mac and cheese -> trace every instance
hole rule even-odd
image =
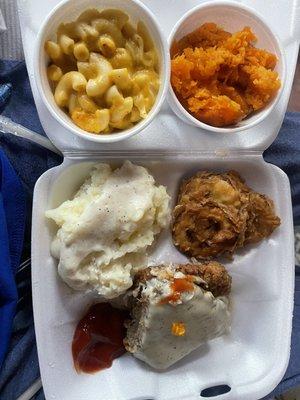
[[[50,59],[47,75],[53,89],[55,102],[68,113],[77,126],[89,132],[97,134],[111,132],[128,128],[146,117],[153,106],[160,86],[159,73],[159,62],[156,49],[146,27],[142,22],[138,22],[136,28],[130,23],[128,15],[117,9],[108,9],[100,12],[96,10],[87,10],[74,22],[59,25],[57,33],[57,42],[48,40],[45,44],[45,49]]]

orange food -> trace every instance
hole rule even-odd
[[[252,113],[261,109],[273,99],[281,85],[278,73],[274,71],[277,60],[275,55],[262,49],[255,48],[254,44],[257,38],[248,26],[241,31],[232,34],[224,30],[213,23],[205,23],[196,30],[184,37],[180,41],[173,43],[171,50],[171,84],[180,102],[194,117],[210,125],[220,127],[233,125]]]
[[[179,300],[182,292],[193,292],[194,290],[193,278],[190,276],[188,276],[184,278],[175,278],[171,285],[171,287],[172,293],[163,299],[161,300],[161,304],[165,304],[171,302],[175,302]]]
[[[184,336],[186,332],[185,324],[181,322],[174,322],[173,321],[171,330],[173,335],[176,336]]]

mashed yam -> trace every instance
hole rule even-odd
[[[153,178],[144,167],[138,166],[127,161],[118,169],[112,170],[108,164],[99,164],[94,167],[90,175],[83,184],[72,200],[65,201],[57,208],[46,212],[46,216],[54,220],[59,227],[51,249],[53,256],[59,260],[58,271],[60,276],[68,285],[77,290],[96,290],[99,294],[108,299],[116,297],[125,292],[132,284],[132,277],[136,271],[146,266],[146,248],[152,244],[155,236],[167,225],[169,218],[169,197],[164,186],[156,186]]]
[[[235,124],[253,112],[261,109],[273,99],[281,85],[277,72],[273,71],[276,65],[277,59],[275,55],[266,51],[253,47],[256,37],[249,27],[245,27],[242,31],[231,34],[225,31],[213,23],[207,23],[173,44],[171,51],[172,60],[171,67],[171,80],[172,86],[180,102],[194,117],[210,125],[220,127]]]

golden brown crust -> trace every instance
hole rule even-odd
[[[207,290],[211,291],[215,297],[222,296],[226,296],[230,294],[231,289],[231,285],[232,279],[223,265],[215,261],[209,261],[201,264],[184,264],[178,265],[177,270],[187,275],[197,276],[204,280],[207,286]]]
[[[203,171],[182,183],[179,191],[178,202],[173,211],[173,224],[172,231],[174,244],[186,255],[200,259],[210,259],[222,255],[231,256],[237,248],[241,247],[248,243],[254,243],[270,235],[280,223],[280,219],[275,215],[273,202],[266,197],[251,190],[244,182],[238,173],[233,170],[223,174],[213,173]]]
[[[231,288],[231,284],[232,278],[228,273],[223,265],[215,261],[193,264],[180,264],[176,265],[175,270],[181,272],[185,275],[193,276],[201,278],[204,281],[196,284],[211,292],[216,297],[229,295]],[[138,287],[139,284],[144,283],[152,278],[157,275],[153,272],[153,268],[158,268],[165,269],[165,266],[160,266],[158,267],[149,267],[145,269],[138,272],[135,277],[133,289],[134,288]],[[172,280],[172,276],[170,276],[170,280]]]
[[[245,234],[245,239],[244,244],[255,243],[269,236],[280,224],[280,218],[275,214],[273,201],[267,197],[263,195],[254,192],[250,194],[250,198],[249,217]]]

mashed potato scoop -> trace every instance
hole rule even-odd
[[[114,170],[107,164],[99,164],[95,165],[89,176],[72,199],[64,202],[57,208],[46,212],[46,217],[55,221],[59,228],[51,246],[52,255],[59,260],[58,272],[62,279],[72,288],[78,290],[94,290],[105,298],[110,299],[117,297],[128,289],[132,284],[132,275],[145,265],[146,250],[153,242],[156,236],[167,224],[169,220],[169,197],[164,186],[156,186],[154,179],[144,167],[125,161],[121,167]]]

